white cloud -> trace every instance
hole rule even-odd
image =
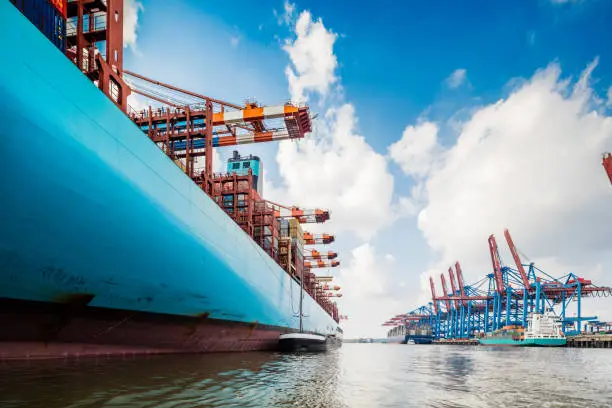
[[[136,46],[138,25],[139,16],[139,12],[144,11],[144,6],[139,0],[125,0],[124,7],[124,23],[123,28],[124,46],[125,48],[130,47],[135,51],[137,50]]]
[[[385,335],[380,324],[401,306],[401,301],[395,300],[388,285],[390,273],[394,264],[394,257],[390,254],[377,255],[369,240],[380,230],[402,215],[416,211],[411,199],[403,198],[394,201],[394,179],[387,169],[387,159],[372,148],[358,130],[358,118],[353,105],[345,100],[335,71],[338,64],[333,48],[337,36],[325,27],[321,19],[315,20],[307,10],[298,16],[293,39],[287,40],[283,48],[288,53],[291,65],[285,69],[293,101],[306,101],[310,98],[318,100],[323,113],[313,124],[313,132],[298,143],[290,141],[280,142],[277,157],[278,168],[282,183],[276,186],[271,184],[264,177],[266,196],[272,200],[306,208],[325,208],[331,211],[331,220],[323,225],[307,225],[308,230],[329,232],[337,235],[335,247],[341,249],[346,240],[344,233],[348,232],[365,242],[349,253],[340,253],[342,264],[335,272],[339,274],[338,282],[343,288],[344,295],[340,303],[341,313],[351,316],[343,325],[347,337]]]
[[[390,156],[402,169],[407,174],[413,176],[424,176],[430,171],[432,166],[436,159],[436,155],[440,154],[441,149],[437,142],[437,138],[438,128],[436,124],[429,122],[425,122],[414,126],[407,126],[404,131],[401,139],[389,146],[388,150]]]
[[[276,18],[279,25],[289,25],[293,23],[296,9],[295,3],[291,3],[287,0],[285,0],[283,7],[283,12],[279,13],[276,9],[273,9],[273,13]]]
[[[296,8],[294,3],[290,3],[290,2],[286,0],[284,4],[284,12],[283,17],[285,24],[289,25],[293,20],[295,11]]]
[[[298,144],[291,142],[282,142],[279,146],[277,161],[284,183],[284,189],[279,198],[288,199],[305,207],[323,207],[331,210],[331,220],[328,224],[337,234],[346,231],[357,233],[362,239],[369,239],[381,228],[393,220],[394,214],[392,202],[394,183],[393,176],[388,172],[386,159],[374,151],[364,138],[356,132],[356,119],[354,107],[347,103],[337,107],[329,108],[324,118],[319,121],[317,132]]]
[[[295,26],[296,39],[287,41],[283,48],[289,54],[293,67],[289,66],[285,70],[288,78],[291,97],[295,102],[304,102],[308,100],[306,93],[311,91],[316,92],[323,97],[327,95],[332,84],[337,80],[335,73],[337,66],[337,59],[333,51],[333,46],[337,37],[336,34],[326,29],[321,19],[314,21],[308,11],[304,11],[300,15]]]
[[[375,336],[385,336],[386,328],[380,326],[387,319],[398,313],[403,311],[402,301],[395,300],[389,294],[389,287],[392,283],[391,270],[394,260],[389,259],[389,253],[382,259],[371,244],[367,243],[354,248],[347,256],[346,266],[343,266],[337,280],[344,296],[340,301],[341,314],[348,314],[350,319],[342,323],[346,338],[353,338]]]
[[[313,132],[304,140],[297,143],[288,141],[280,143],[277,161],[283,184],[280,189],[270,185],[266,186],[266,191],[283,202],[309,207],[321,207],[331,209],[331,221],[326,228],[338,233],[349,231],[366,240],[370,238],[381,228],[389,224],[397,215],[399,211],[406,212],[411,210],[408,200],[393,203],[394,179],[388,171],[385,157],[375,152],[362,135],[357,132],[358,119],[353,105],[346,101],[326,108],[325,114],[314,122]],[[296,39],[287,41],[284,47],[296,71],[288,67],[286,72],[293,99],[305,99],[307,91],[320,99],[328,94],[330,85],[336,81],[335,70],[337,62],[333,47],[336,36],[324,26],[320,19],[315,22],[307,10],[300,14],[295,29]]]
[[[458,88],[459,87],[465,83],[467,79],[467,73],[466,69],[456,69],[445,81],[448,87],[452,89]]]
[[[240,39],[241,38],[232,36],[230,39],[230,43],[233,48],[237,47],[240,41]]]
[[[440,256],[430,271],[422,274],[422,290],[429,296],[428,274],[436,276],[436,285],[440,291],[439,276],[456,260],[461,260],[466,279],[480,279],[491,269],[486,238],[494,232],[507,262],[512,265],[502,231],[508,226],[518,247],[549,274],[559,276],[572,272],[599,279],[599,285],[611,284],[609,277],[595,276],[599,263],[612,260],[612,248],[609,244],[609,227],[612,223],[612,190],[601,169],[601,152],[612,148],[612,118],[597,112],[596,96],[589,84],[590,76],[597,63],[597,58],[585,70],[572,89],[568,80],[562,79],[559,66],[553,63],[516,89],[507,98],[477,110],[463,125],[456,143],[443,154],[421,184],[424,190],[426,203],[417,221],[429,245]],[[429,161],[428,150],[423,149],[424,157],[416,160]],[[403,170],[410,174],[412,167]]]
[[[612,107],[612,86],[608,89],[607,93],[607,97],[606,106],[611,107]]]
[[[132,108],[134,111],[139,112],[149,108],[149,107],[153,102],[143,96],[135,93],[131,93],[127,98],[128,106]],[[130,80],[126,80],[127,86],[131,86]]]

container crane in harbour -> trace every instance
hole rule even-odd
[[[431,326],[435,340],[459,340],[474,339],[486,333],[508,325],[517,325],[526,327],[528,315],[533,312],[543,313],[546,309],[552,309],[562,322],[563,331],[567,335],[581,333],[586,322],[595,322],[598,317],[582,315],[582,298],[612,296],[612,288],[596,285],[590,280],[572,273],[555,278],[537,267],[534,263],[523,264],[509,231],[505,229],[504,235],[514,262],[515,266],[505,265],[500,257],[499,250],[494,234],[489,236],[488,241],[492,271],[474,284],[464,284],[462,270],[458,261],[455,265],[455,272],[451,267],[448,271],[452,291],[447,288],[445,275],[441,274],[442,295],[437,294],[433,278],[430,276],[430,283],[432,302],[420,308],[422,315],[417,315],[416,320],[421,324]],[[397,327],[411,324],[415,320],[396,317],[385,322],[385,326]],[[568,309],[573,303],[575,308],[575,316],[570,316]]]

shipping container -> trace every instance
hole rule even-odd
[[[69,0],[49,0],[49,1],[63,17],[65,20],[67,17],[67,4]]]
[[[9,0],[25,17],[63,53],[65,52],[66,46],[66,22],[65,13],[56,7],[61,1],[50,2],[50,0]]]

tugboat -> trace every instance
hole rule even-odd
[[[500,329],[490,333],[479,339],[480,345],[511,346],[527,346],[550,347],[558,347],[566,345],[567,340],[561,328],[561,324],[559,320],[552,310],[548,310],[544,313],[533,313],[528,316],[526,329],[518,325],[513,325],[505,326]]]

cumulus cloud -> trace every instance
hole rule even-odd
[[[287,41],[283,48],[289,55],[292,65],[286,68],[286,73],[289,83],[291,98],[296,102],[304,102],[308,101],[307,92],[316,92],[324,98],[328,93],[332,84],[336,82],[335,71],[338,65],[336,56],[333,52],[333,48],[337,35],[324,27],[321,19],[314,21],[309,11],[304,11],[300,15],[295,26],[295,33],[297,38]]]
[[[394,264],[394,258],[389,254],[381,256],[370,243],[365,243],[355,248],[347,255],[346,264],[340,271],[337,282],[341,287],[341,292],[346,296],[342,298],[342,314],[348,314],[350,319],[342,324],[347,338],[368,337],[378,332],[382,336],[385,331],[381,326],[382,322],[395,314],[404,311],[402,301],[398,301],[389,295],[392,283],[391,275]]]
[[[430,171],[432,166],[436,159],[436,155],[440,153],[441,149],[437,142],[438,127],[435,123],[425,122],[414,126],[411,125],[406,127],[400,140],[390,145],[388,149],[390,158],[397,163],[407,175],[416,176],[424,176]]]
[[[597,63],[596,59],[586,69],[574,85],[562,78],[559,65],[551,64],[518,87],[506,98],[479,109],[463,123],[456,143],[438,157],[437,163],[421,182],[425,197],[425,205],[418,217],[418,225],[431,248],[438,254],[438,262],[422,276],[422,290],[429,296],[428,275],[434,275],[439,289],[439,274],[458,258],[463,263],[465,279],[478,280],[491,270],[486,238],[493,232],[508,264],[512,265],[503,236],[503,228],[509,228],[519,249],[550,275],[559,276],[572,272],[595,278],[604,278],[600,272],[602,261],[612,261],[612,248],[609,244],[609,227],[612,223],[612,190],[601,169],[601,151],[612,149],[612,118],[597,111],[597,99],[588,82]],[[422,149],[423,156],[415,161],[427,162],[430,158],[428,149]],[[415,174],[412,166],[404,169],[407,174]]]
[[[390,223],[398,213],[411,211],[408,200],[393,202],[394,178],[388,171],[386,158],[374,151],[357,129],[358,119],[354,107],[351,103],[344,101],[325,107],[325,113],[314,122],[313,133],[298,144],[290,141],[280,143],[277,161],[282,179],[282,187],[266,185],[266,191],[284,202],[295,203],[305,207],[323,207],[332,210],[332,219],[327,227],[337,233],[351,232],[366,240],[370,238],[379,230]],[[286,72],[291,94],[294,100],[306,99],[309,94],[321,99],[328,94],[330,85],[336,81],[335,68],[338,64],[332,49],[336,36],[324,26],[321,20],[314,21],[310,13],[304,10],[299,16],[295,28],[295,39],[286,41],[285,49],[295,70],[289,67]]]
[[[607,97],[606,106],[611,107],[612,107],[612,86],[608,89],[607,93]]]
[[[131,93],[127,98],[128,106],[133,110],[137,112],[143,111],[148,108],[151,104],[152,106],[154,101],[152,101],[145,97],[141,95],[135,93]],[[126,81],[128,86],[132,87],[131,83],[128,78]]]
[[[124,46],[125,48],[129,47],[136,51],[137,32],[138,28],[139,13],[144,10],[143,4],[137,0],[125,0],[124,5],[124,23],[123,28]]]
[[[387,162],[383,156],[375,152],[362,136],[355,131],[356,119],[354,107],[347,103],[337,107],[330,108],[318,126],[317,139],[310,138],[298,144],[289,142],[280,143],[277,159],[280,172],[283,178],[285,190],[282,195],[303,206],[330,208],[333,220],[329,223],[335,232],[351,231],[366,239],[373,237],[374,233],[393,219],[392,203],[394,183],[393,177],[387,170]]]
[[[448,87],[452,89],[458,88],[459,87],[465,83],[467,79],[467,73],[466,69],[456,69],[445,81]]]
[[[314,19],[307,10],[299,14],[294,29],[293,37],[285,42],[284,48],[291,61],[286,70],[292,101],[318,101],[322,113],[313,123],[313,132],[300,142],[284,141],[279,144],[277,160],[281,183],[276,185],[270,183],[264,178],[266,194],[271,200],[311,208],[325,208],[331,211],[331,221],[323,225],[309,225],[308,230],[332,232],[337,235],[336,248],[342,250],[346,242],[343,233],[348,233],[363,242],[350,252],[342,252],[342,264],[336,271],[345,296],[340,301],[341,312],[352,318],[344,324],[347,337],[366,336],[376,332],[382,333],[380,324],[401,305],[389,293],[388,277],[395,261],[391,254],[377,254],[370,240],[376,233],[399,217],[416,211],[412,201],[405,197],[394,199],[394,178],[388,170],[388,159],[372,148],[358,129],[358,116],[353,104],[343,98],[340,78],[336,76],[337,58],[333,49],[337,36],[325,27],[321,19]]]

